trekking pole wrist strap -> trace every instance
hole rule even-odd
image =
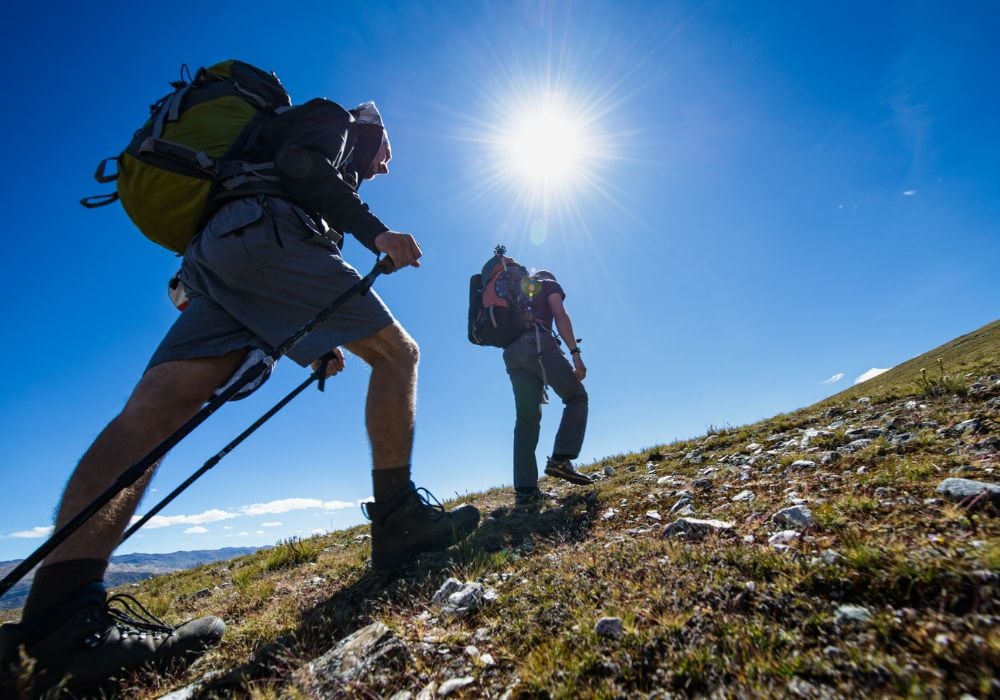
[[[582,352],[581,351],[580,347],[575,347],[569,351],[571,355],[575,354],[579,354]]]

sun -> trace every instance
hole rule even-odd
[[[582,121],[565,102],[555,97],[549,97],[544,102],[524,105],[521,113],[513,117],[512,126],[500,140],[500,155],[504,167],[513,176],[522,178],[536,185],[565,184],[581,174],[588,166],[591,154],[588,145],[588,136]]]

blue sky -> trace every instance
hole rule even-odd
[[[846,387],[871,368],[889,367],[997,318],[1000,205],[998,55],[991,43],[1000,28],[1000,11],[991,3],[922,3],[537,2],[173,3],[169,12],[133,3],[32,3],[6,7],[0,20],[0,54],[7,69],[2,125],[5,271],[3,276],[5,377],[0,394],[0,559],[21,558],[38,544],[72,465],[105,423],[119,410],[174,315],[164,288],[179,261],[140,237],[119,207],[86,212],[77,199],[103,191],[91,178],[96,162],[121,150],[178,69],[236,57],[277,72],[297,103],[321,95],[350,106],[374,98],[383,112],[393,143],[392,173],[364,186],[362,196],[390,227],[415,234],[425,253],[423,267],[379,280],[377,289],[423,348],[414,478],[442,498],[509,483],[513,402],[499,351],[471,346],[464,338],[468,280],[501,240],[515,258],[558,276],[590,370],[591,420],[581,462],[701,434],[709,425],[742,424],[809,404]],[[355,502],[370,495],[369,463],[362,416],[367,371],[351,357],[347,373],[300,398],[164,511],[171,519],[126,543],[121,552],[255,545],[363,521]],[[301,379],[304,372],[286,360],[263,391],[220,412],[171,455],[153,483],[161,497]],[[509,172],[504,142],[523,120],[555,103],[568,133],[581,128],[583,156],[565,180]],[[545,407],[539,459],[549,451],[560,406]],[[349,240],[344,255],[365,270],[373,261],[359,244]]]

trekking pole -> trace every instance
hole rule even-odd
[[[194,416],[156,446],[144,457],[125,470],[112,484],[57,531],[45,542],[0,580],[0,597],[6,592],[96,513],[122,491],[136,482],[169,451],[244,387],[258,378],[267,366],[267,359],[276,360],[287,352],[306,335],[355,295],[367,293],[379,275],[393,269],[391,258],[378,259],[371,271],[334,300],[271,352],[267,357],[251,367],[224,391],[210,401]],[[242,434],[240,441],[247,436]],[[269,412],[268,418],[275,413]]]
[[[129,527],[119,542],[119,546],[129,538],[199,478],[217,464],[248,437],[315,381],[320,380],[320,391],[324,391],[325,373],[329,362],[332,358],[332,353],[323,356],[320,367],[298,386],[290,392],[223,448],[209,459],[195,472],[145,514],[142,518]]]

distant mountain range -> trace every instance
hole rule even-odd
[[[154,576],[191,568],[256,552],[260,547],[228,547],[214,550],[180,551],[160,554],[136,553],[121,555],[112,557],[105,579],[107,586],[114,587],[146,579]],[[33,570],[28,576],[17,584],[0,599],[0,609],[11,609],[23,606],[34,575]],[[0,561],[0,577],[4,576],[23,560]]]

